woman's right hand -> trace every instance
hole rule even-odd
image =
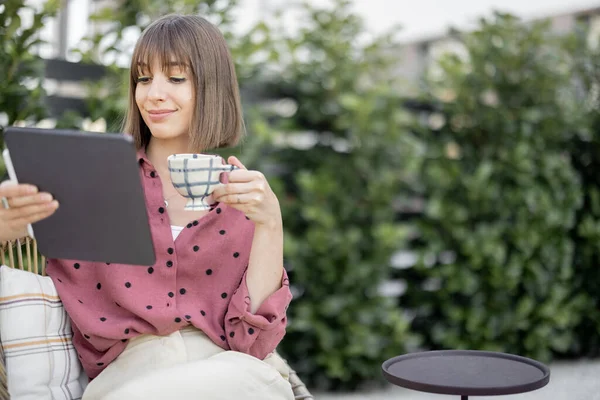
[[[0,199],[4,197],[8,200],[9,209],[6,209],[0,202],[0,242],[11,241],[27,236],[27,225],[44,219],[52,215],[58,207],[58,202],[48,193],[40,193],[37,187],[27,184],[19,184],[9,181],[5,181],[0,184]]]

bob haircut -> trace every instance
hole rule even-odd
[[[194,88],[195,111],[190,124],[189,141],[189,151],[198,153],[211,149],[235,146],[244,134],[243,115],[235,66],[223,35],[215,26],[202,17],[193,15],[167,15],[151,23],[144,31],[138,40],[133,53],[130,69],[128,109],[122,128],[123,132],[132,135],[137,149],[145,149],[151,138],[150,130],[142,118],[135,100],[136,85],[139,74],[147,73],[156,60],[166,74],[174,63],[188,73]]]

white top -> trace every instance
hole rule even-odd
[[[173,239],[174,241],[181,232],[181,231],[185,228],[181,226],[177,226],[171,225]]]

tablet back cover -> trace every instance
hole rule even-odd
[[[5,140],[18,181],[35,185],[42,191],[51,193],[61,205],[51,217],[33,224],[33,230],[41,253],[47,257],[54,258],[139,265],[154,265],[155,259],[144,195],[137,162],[135,147],[129,135],[29,128],[8,127],[5,131]]]

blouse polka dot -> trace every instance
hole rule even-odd
[[[139,165],[156,255],[156,263],[151,266],[122,265],[112,262],[89,262],[78,260],[48,260],[47,273],[55,282],[60,297],[73,323],[73,342],[88,376],[94,378],[123,351],[131,338],[143,334],[167,335],[191,324],[201,330],[222,348],[243,352],[262,359],[276,348],[283,337],[287,321],[286,310],[291,300],[287,274],[283,275],[281,288],[264,301],[254,315],[250,311],[246,275],[252,241],[254,226],[241,212],[220,203],[199,220],[191,221],[173,242],[169,219],[164,209],[160,179],[144,152],[138,152]]]

